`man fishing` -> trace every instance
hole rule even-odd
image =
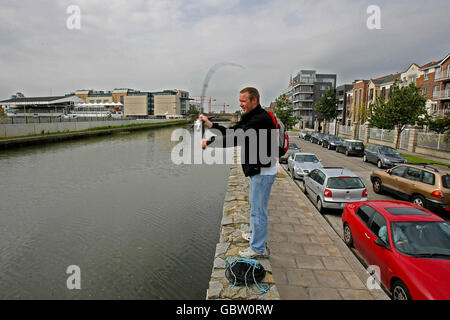
[[[273,146],[272,141],[279,140],[271,138],[275,131],[276,127],[272,118],[260,105],[260,96],[258,90],[252,87],[247,87],[240,91],[239,101],[243,114],[240,121],[234,126],[228,129],[210,121],[207,117],[201,114],[199,118],[207,128],[218,130],[223,135],[216,138],[222,138],[223,144],[217,147],[228,147],[226,140],[231,138],[225,135],[230,129],[236,133],[231,137],[234,141],[230,146],[236,146],[239,141],[246,141],[241,147],[245,155],[242,159],[242,168],[245,176],[250,177],[250,185],[249,200],[251,209],[250,228],[249,233],[243,233],[242,236],[245,240],[249,241],[250,245],[247,249],[239,252],[240,256],[246,258],[254,258],[258,256],[268,256],[266,246],[268,231],[268,205],[271,189],[276,177],[277,171],[278,146]],[[220,141],[220,139],[208,140],[202,139],[202,148],[204,149],[214,141]],[[248,136],[249,130],[254,130],[256,137],[256,141],[249,141]],[[243,134],[248,139],[239,139],[238,134]],[[271,158],[269,162],[265,161],[267,157]],[[256,149],[257,155],[251,154]],[[256,161],[249,161],[252,159],[256,159]],[[266,139],[266,144],[262,140]],[[256,147],[252,144],[256,143]]]

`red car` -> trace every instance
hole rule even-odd
[[[383,201],[366,201],[349,203],[345,206],[342,218],[344,233],[344,241],[349,246],[354,246],[369,264],[379,266],[381,282],[391,293],[393,299],[404,300],[450,300],[450,226],[441,218],[425,208],[408,202],[398,201]]]

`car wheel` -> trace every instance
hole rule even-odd
[[[412,197],[412,201],[413,203],[422,207],[425,207],[425,200],[423,196],[419,195],[415,195]]]
[[[331,145],[328,145],[327,149],[328,147],[328,150],[331,150]]]
[[[322,202],[320,198],[318,198],[317,201],[317,208],[320,213],[323,214],[325,209],[324,210]]]
[[[304,180],[303,182],[303,192],[306,196],[308,193],[306,189],[306,184]]]
[[[392,286],[391,291],[392,296],[393,300],[412,300],[411,296],[408,289],[404,283],[400,280],[396,280]]]
[[[383,168],[383,165],[380,159],[379,161],[378,159],[377,163],[377,167],[381,169]]]
[[[351,230],[347,222],[346,224],[345,222],[344,227],[344,240],[345,244],[349,247],[353,247],[353,240]]]
[[[376,194],[381,194],[382,192],[382,183],[380,179],[376,178],[373,181],[373,189]]]
[[[366,162],[368,162],[366,155],[363,156],[363,161]]]

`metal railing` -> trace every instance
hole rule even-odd
[[[395,136],[395,130],[391,130],[374,128],[370,128],[370,134],[369,132],[370,139],[378,140],[388,142],[394,142]]]
[[[447,70],[443,71],[437,70],[435,73],[435,80],[442,80],[450,78],[450,70]]]
[[[445,134],[428,133],[423,132],[419,132],[417,136],[417,146],[420,147],[432,149],[441,151],[445,151],[450,152],[450,140],[447,140],[447,138]]]

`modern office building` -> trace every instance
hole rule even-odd
[[[336,90],[336,74],[319,74],[314,70],[300,70],[292,79],[292,84],[287,93],[296,112],[298,114],[302,117],[302,127],[313,128],[315,121],[319,119],[319,115],[315,111],[315,105],[326,92],[330,89]]]

